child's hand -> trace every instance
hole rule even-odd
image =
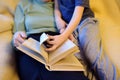
[[[73,43],[75,40],[75,39],[72,33],[69,37],[69,38]]]
[[[49,47],[51,48],[46,48],[46,51],[53,51],[57,48],[62,44],[63,44],[66,39],[67,41],[67,39],[64,35],[60,35],[50,36],[49,34],[49,39],[47,41],[48,44],[53,46]]]
[[[75,41],[75,39],[72,33],[68,38],[73,42]],[[61,28],[60,31],[60,33],[63,33],[65,30],[65,28]]]

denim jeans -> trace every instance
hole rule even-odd
[[[93,73],[97,78],[97,80],[116,80],[116,68],[110,60],[106,54],[102,46],[101,39],[99,31],[98,23],[97,19],[93,18],[88,18],[83,21],[81,23],[77,28],[75,32],[74,31],[75,36],[78,41],[78,46],[80,47],[81,53],[80,51],[80,56],[79,58],[83,60],[89,69],[88,72],[89,70],[93,72]],[[87,75],[89,75],[88,73]]]

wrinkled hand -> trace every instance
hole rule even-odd
[[[20,32],[16,32],[13,37],[13,43],[15,47],[17,47],[24,42],[25,38],[27,38],[27,36],[25,32],[19,31]]]
[[[66,28],[67,24],[63,19],[60,18],[56,20],[56,24],[58,29],[59,30],[63,28]]]

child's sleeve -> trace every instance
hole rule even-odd
[[[78,6],[89,7],[89,0],[75,0],[75,6]]]

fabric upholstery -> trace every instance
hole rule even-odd
[[[119,60],[120,54],[119,55],[120,50],[120,21],[119,23],[120,15],[120,0],[90,0],[90,5],[95,14],[95,16],[100,22],[100,30],[104,47],[105,50],[108,55],[114,63],[114,64],[118,66],[118,71],[120,71],[120,62]],[[17,4],[19,0],[0,0],[0,80],[19,80],[19,79],[15,70],[14,58],[10,43],[12,37],[12,33],[13,19],[14,12],[16,5]]]
[[[5,32],[3,31],[11,30],[13,25],[13,19],[10,17],[4,15],[0,15],[0,32]]]
[[[100,20],[100,30],[101,34],[104,47],[105,50],[108,55],[111,59],[116,66],[117,64],[118,69],[118,72],[120,72],[120,63],[119,59],[120,55],[119,52],[120,54],[120,20],[119,22],[120,18],[120,0],[90,0],[90,5],[95,14],[95,17],[98,18],[99,22]]]
[[[13,18],[15,7],[18,1],[19,0],[0,0],[0,80],[19,80],[15,67],[14,57],[11,45],[10,43],[12,38],[12,30],[13,22]]]
[[[12,36],[10,29],[9,31],[4,32],[0,33],[0,80],[18,80],[17,74],[15,70],[15,65],[14,60],[13,56],[14,57],[12,50],[12,48],[10,44],[10,43]]]

